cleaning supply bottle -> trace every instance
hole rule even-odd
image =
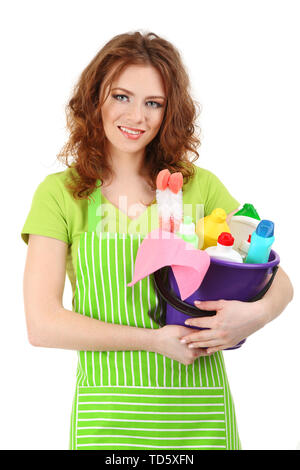
[[[248,240],[249,234],[252,234],[255,230],[260,221],[260,218],[256,210],[252,204],[245,203],[242,208],[231,217],[228,224],[231,232],[235,240],[234,245],[234,249],[238,250],[241,254],[240,248],[243,243]]]
[[[251,236],[251,241],[247,257],[245,261],[247,263],[255,263],[253,264],[262,263],[267,263],[270,255],[271,247],[275,239],[274,234],[274,224],[272,221],[264,219],[265,220],[261,220],[256,229]]]
[[[222,232],[219,236],[217,242],[217,246],[212,246],[205,249],[206,252],[212,257],[223,260],[232,262],[243,263],[242,257],[237,251],[233,249],[234,239],[230,233],[226,232]]]
[[[208,247],[212,246],[216,246],[219,235],[223,232],[231,232],[226,220],[227,215],[224,209],[220,208],[215,208],[211,214],[199,220],[196,225],[196,232],[199,238],[199,244],[203,241],[203,246],[198,247],[204,250]]]
[[[261,220],[256,210],[253,205],[249,203],[245,203],[241,209],[233,215],[236,216],[243,216],[253,218],[259,220]]]
[[[240,253],[242,257],[244,262],[248,254],[249,249],[251,240],[251,234],[249,234],[248,240],[243,240],[238,248],[238,252]]]
[[[182,239],[191,244],[194,248],[198,249],[199,240],[197,235],[195,232],[195,225],[192,221],[192,217],[188,216],[185,216],[182,223],[181,222],[179,232],[176,233],[176,235],[180,236]]]

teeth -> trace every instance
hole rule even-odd
[[[120,127],[121,131],[122,129],[123,131],[128,133],[138,135],[136,134],[140,134],[143,132],[139,131],[133,131],[123,127]]]

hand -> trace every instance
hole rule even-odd
[[[206,350],[202,348],[190,348],[185,344],[180,342],[180,338],[186,335],[192,331],[196,331],[186,327],[178,325],[166,325],[159,329],[153,330],[155,339],[154,347],[154,351],[163,355],[186,365],[192,364],[198,357],[202,356],[207,355]]]
[[[187,344],[189,348],[207,348],[207,354],[211,354],[217,351],[232,347],[262,327],[266,322],[264,314],[264,303],[260,301],[251,303],[238,301],[220,300],[216,301],[207,301],[195,302],[195,305],[202,310],[216,310],[216,316],[206,317],[189,318],[185,323],[191,326],[199,327],[208,329],[195,332],[190,332],[181,338],[182,344]]]

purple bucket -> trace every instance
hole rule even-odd
[[[236,300],[249,302],[253,302],[262,298],[270,287],[277,271],[280,260],[279,256],[273,249],[270,254],[268,263],[258,264],[236,263],[212,258],[207,272],[199,288],[190,296],[183,301],[181,300],[177,283],[172,270],[169,266],[154,273],[154,280],[157,290],[160,295],[166,302],[166,315],[164,320],[164,324],[176,324],[188,327],[184,323],[187,318],[196,317],[212,316],[216,314],[216,311],[207,311],[198,309],[194,305],[194,300]],[[235,349],[241,346],[245,342],[245,338],[237,345],[229,349]]]

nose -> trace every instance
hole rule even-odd
[[[143,105],[142,103],[134,102],[130,105],[129,112],[128,111],[130,121],[133,123],[140,123],[144,121],[144,114]]]

